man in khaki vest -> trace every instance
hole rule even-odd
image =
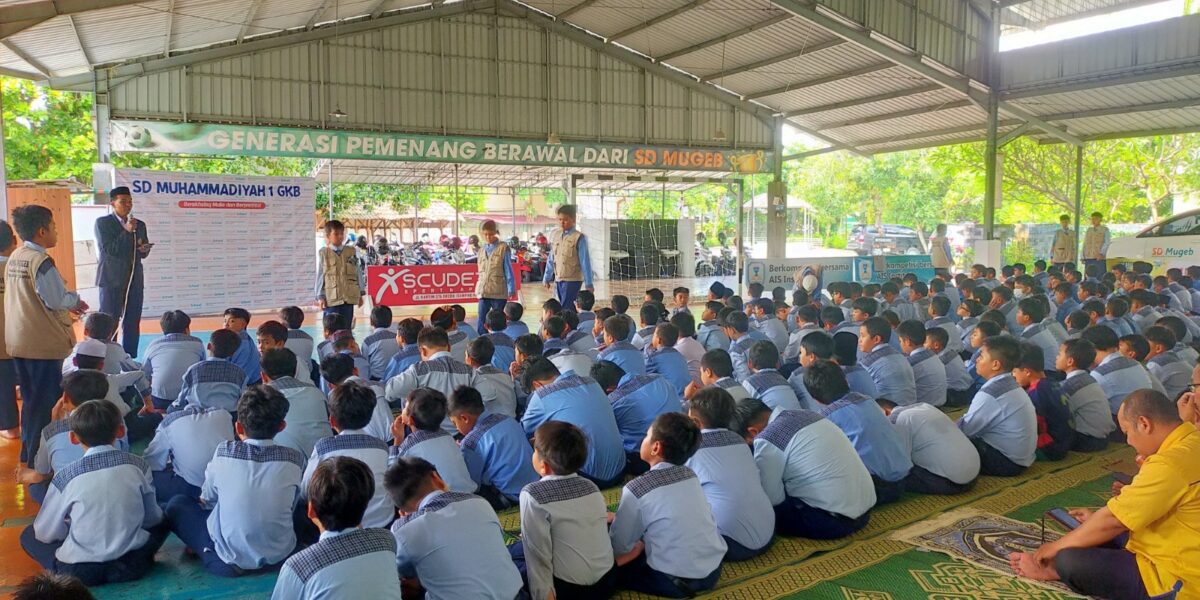
[[[16,398],[17,377],[13,362],[3,342],[4,334],[4,321],[3,302],[5,282],[3,274],[8,259],[16,248],[16,237],[11,227],[6,221],[0,220],[0,437],[7,439],[18,439],[19,414]]]
[[[515,280],[512,264],[511,252],[507,244],[500,240],[497,223],[493,220],[483,222],[480,229],[484,245],[477,256],[478,274],[475,292],[478,299],[478,314],[476,328],[481,336],[488,333],[485,327],[487,313],[493,310],[503,311],[509,298],[515,293]]]
[[[954,262],[954,255],[948,240],[947,231],[947,226],[944,224],[937,224],[935,234],[929,240],[931,259],[932,264],[936,272],[940,274],[942,273],[949,274]]]
[[[1060,229],[1055,231],[1051,252],[1051,264],[1060,268],[1065,267],[1066,263],[1072,263],[1076,262],[1077,247],[1078,246],[1074,232],[1071,227],[1071,220],[1069,216],[1064,214],[1060,216]]]
[[[1105,260],[1111,238],[1111,234],[1108,228],[1101,224],[1103,216],[1100,212],[1093,212],[1090,217],[1092,225],[1085,233],[1083,244],[1083,258],[1086,272],[1091,264],[1098,265],[1094,268],[1095,274],[1089,273],[1089,276],[1097,277],[1107,271]]]
[[[28,205],[13,210],[13,223],[24,244],[13,252],[6,264],[4,305],[6,350],[11,357],[19,380],[22,400],[20,459],[32,468],[42,429],[51,422],[51,410],[61,395],[62,362],[71,352],[76,341],[71,322],[89,308],[76,292],[66,290],[65,282],[46,251],[57,245],[57,231],[52,212],[44,206]]]
[[[351,245],[345,245],[345,226],[340,220],[329,220],[325,225],[326,246],[319,250],[317,259],[318,269],[315,293],[318,307],[326,314],[340,314],[351,329],[354,318],[355,308],[363,304],[363,296],[366,290],[365,275],[359,263],[355,247]]]
[[[572,307],[581,288],[594,291],[591,268],[586,237],[576,227],[576,205],[562,205],[555,211],[561,228],[550,236],[551,250],[543,281],[548,290],[552,281],[557,283],[557,298],[563,307]]]

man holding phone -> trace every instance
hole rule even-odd
[[[120,322],[121,341],[126,353],[133,357],[137,357],[144,292],[144,279],[142,262],[149,254],[154,244],[149,243],[146,224],[132,216],[133,200],[129,187],[117,186],[110,191],[110,214],[96,220],[94,231],[99,257],[96,276],[96,284],[99,289],[100,311],[111,315]]]

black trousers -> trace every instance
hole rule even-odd
[[[975,485],[975,479],[965,484],[959,484],[939,475],[933,473],[919,466],[914,466],[904,481],[904,488],[911,492],[929,495],[955,495],[967,492]]]
[[[144,277],[143,272],[140,268],[135,270],[128,292],[128,299],[125,288],[99,287],[100,305],[100,311],[112,316],[120,322],[121,338],[121,343],[127,354],[133,357],[137,357],[140,338],[140,322],[142,315],[144,299]]]
[[[981,474],[1004,477],[1013,477],[1021,474],[1028,468],[1015,463],[1002,453],[979,438],[972,438],[972,442],[980,455],[981,465]]]
[[[1094,548],[1073,548],[1060,551],[1055,558],[1055,567],[1062,581],[1074,591],[1085,596],[1114,600],[1142,600],[1150,598],[1139,573],[1134,554],[1122,548],[1092,547]]]
[[[594,584],[588,585],[582,585],[568,582],[553,576],[553,581],[556,597],[566,599],[593,600],[604,600],[612,596],[616,590],[616,567],[614,566]],[[513,561],[521,575],[526,587],[528,587],[527,562],[524,555],[523,542],[517,542],[508,548]]]
[[[58,560],[55,555],[62,542],[47,544],[36,539],[33,526],[29,525],[20,533],[20,544],[29,556],[46,569],[56,573],[78,577],[85,585],[94,586],[105,584],[133,581],[144,577],[153,565],[155,554],[170,533],[166,523],[147,529],[150,535],[146,543],[141,547],[130,551],[118,558],[104,562],[78,563],[65,563]]]
[[[1104,438],[1097,438],[1089,436],[1076,432],[1071,449],[1080,452],[1097,452],[1106,449],[1108,444],[1108,440]]]
[[[0,359],[0,431],[18,428],[20,418],[16,398],[16,390],[18,383],[16,369],[12,359]]]
[[[803,537],[811,539],[837,539],[845,537],[865,527],[869,521],[869,511],[857,518],[852,518],[822,510],[808,505],[800,499],[788,497],[783,502],[774,507],[776,518],[776,531],[783,535]]]
[[[13,362],[20,386],[22,400],[21,415],[21,439],[20,460],[32,468],[40,444],[42,431],[51,421],[51,413],[54,406],[61,396],[62,360],[14,358]]]
[[[898,501],[904,492],[903,480],[895,482],[888,482],[874,475],[871,476],[873,482],[877,498],[876,506],[887,504]]]

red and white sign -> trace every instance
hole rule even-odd
[[[370,266],[368,266],[366,276],[368,293],[375,305],[400,306],[474,303],[478,301],[475,291],[479,267],[475,264],[457,265]],[[516,279],[514,295],[508,299],[516,302],[521,280]]]

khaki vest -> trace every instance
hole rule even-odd
[[[6,343],[4,341],[4,301],[5,279],[5,273],[7,262],[7,258],[0,268],[0,360],[7,360],[11,358],[7,351]]]
[[[947,269],[951,267],[952,263],[949,257],[946,253],[943,243],[946,238],[934,236],[929,239],[931,259],[932,267],[942,269]]]
[[[37,293],[35,283],[37,272],[47,260],[51,260],[47,254],[22,245],[12,255],[6,264],[5,277],[4,311],[6,315],[5,339],[8,354],[14,357],[33,359],[64,360],[72,351],[75,341],[71,315],[67,310],[49,310]]]
[[[1056,230],[1052,247],[1051,258],[1051,263],[1057,263],[1074,262],[1076,257],[1076,244],[1074,232],[1060,229]]]
[[[320,250],[320,256],[324,266],[325,297],[328,306],[335,306],[347,304],[357,305],[361,295],[358,279],[358,263],[355,248],[351,246],[343,246],[341,254],[335,253],[331,247],[325,247]]]
[[[554,272],[556,281],[584,281],[577,246],[583,235],[577,228],[569,234],[565,234],[561,231],[557,232],[556,238],[553,242]]]
[[[477,260],[479,269],[476,287],[476,296],[480,298],[499,299],[508,299],[507,284],[504,272],[504,260],[505,254],[508,250],[508,246],[503,242],[498,242],[489,256],[484,250],[478,254]],[[481,314],[481,319],[486,316]]]
[[[1087,260],[1098,260],[1103,258],[1102,251],[1107,231],[1106,227],[1102,225],[1098,227],[1094,226],[1090,227],[1086,230],[1083,245],[1083,258]]]

